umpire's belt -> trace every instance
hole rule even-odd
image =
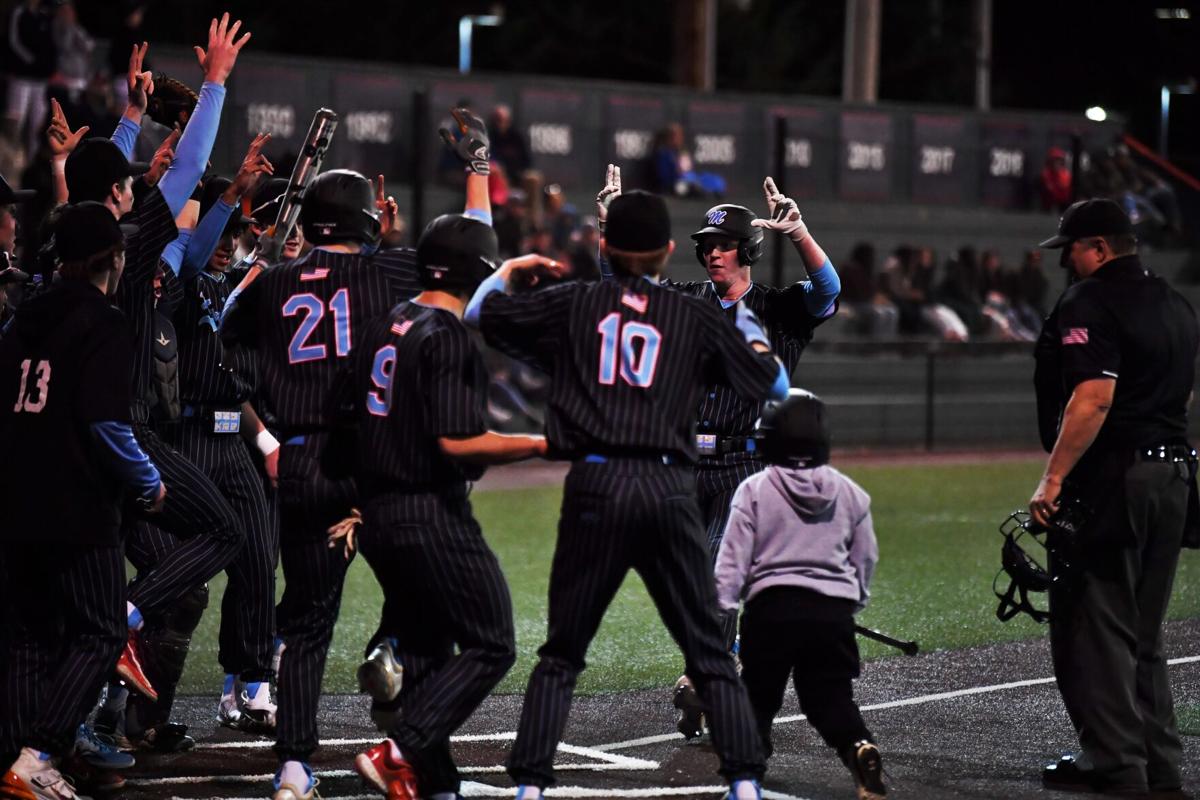
[[[185,421],[203,425],[207,430],[217,434],[236,433],[240,432],[240,424],[241,412],[240,408],[225,408],[186,404],[182,408],[181,418]]]
[[[1198,458],[1197,451],[1189,445],[1180,443],[1155,445],[1138,449],[1135,454],[1135,460],[1142,462],[1186,463],[1193,466],[1197,464]]]
[[[755,452],[757,443],[755,439],[750,437],[723,436],[715,434],[696,434],[695,439],[698,454],[702,457],[717,457],[731,453]]]

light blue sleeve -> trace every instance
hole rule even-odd
[[[215,204],[208,210],[200,221],[191,237],[185,252],[182,265],[182,272],[177,272],[185,282],[204,270],[216,249],[227,223],[236,207],[226,203],[219,197]]]
[[[141,126],[122,116],[111,138],[113,142],[119,149],[127,160],[132,161],[137,139],[141,130]]]
[[[830,315],[834,302],[840,294],[841,285],[839,276],[828,257],[823,265],[815,271],[809,273],[809,280],[805,285],[804,303],[807,309],[814,317],[824,317]]]
[[[470,208],[463,211],[463,216],[477,220],[482,222],[490,227],[493,223],[493,216],[491,212],[481,209]]]
[[[186,250],[193,235],[193,231],[186,229],[181,229],[175,239],[167,245],[162,254],[161,258],[172,270],[175,274],[179,276]]]
[[[790,390],[790,382],[787,370],[781,360],[778,364],[779,370],[775,383],[772,386],[770,394],[768,399],[773,400],[781,401],[787,398]]]
[[[180,213],[205,171],[217,133],[226,92],[225,87],[211,82],[205,82],[202,86],[196,107],[177,145],[175,159],[158,185],[174,217]]]
[[[481,283],[470,300],[464,312],[463,321],[468,325],[475,328],[479,328],[483,300],[494,292],[505,292],[507,288],[507,281],[501,273],[495,272]]]
[[[129,423],[112,421],[102,421],[91,423],[91,430],[101,446],[105,459],[124,485],[136,492],[139,497],[152,500],[157,497],[161,479],[159,471],[136,441]]]

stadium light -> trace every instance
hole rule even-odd
[[[1157,8],[1155,14],[1158,19],[1165,20],[1186,20],[1190,19],[1190,11],[1186,8]]]
[[[1085,110],[1085,115],[1088,120],[1095,122],[1104,122],[1107,118],[1107,114],[1105,108],[1098,106],[1092,106]]]
[[[474,26],[487,26],[491,27],[498,26],[503,22],[503,16],[499,14],[491,14],[487,15],[468,15],[461,18],[459,24],[459,73],[465,75],[470,72],[471,66],[472,34]]]

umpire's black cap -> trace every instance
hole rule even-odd
[[[461,214],[445,214],[436,218],[427,225],[417,244],[417,260],[422,286],[433,289],[461,289],[472,290],[495,270],[499,260],[497,235],[491,225]]]
[[[765,461],[772,464],[809,468],[828,463],[831,437],[824,403],[814,394],[801,388],[792,388],[784,401],[767,405],[755,434],[756,446]]]
[[[113,185],[128,177],[144,175],[148,170],[149,164],[129,161],[117,146],[109,138],[93,137],[82,141],[65,162],[65,176],[70,197],[73,202],[88,201],[104,201]]]
[[[665,202],[660,196],[640,190],[634,190],[622,194],[613,200],[608,211],[604,237],[609,248],[631,253],[650,253],[667,247],[671,240],[671,229],[669,215]]]
[[[138,231],[137,225],[121,225],[107,206],[100,202],[86,201],[65,206],[59,214],[54,233],[56,251],[60,261],[64,263],[81,262],[113,248]]]
[[[1091,237],[1106,236],[1133,235],[1133,226],[1127,214],[1116,202],[1105,198],[1094,198],[1076,202],[1066,209],[1061,218],[1057,235],[1040,243],[1039,247],[1053,249],[1065,247],[1075,240]]]

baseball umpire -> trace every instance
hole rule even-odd
[[[640,573],[664,622],[682,648],[688,670],[711,710],[714,743],[733,798],[757,797],[757,782],[764,769],[761,747],[749,705],[722,636],[695,489],[694,461],[696,452],[692,414],[704,383],[716,375],[752,401],[786,394],[787,375],[746,305],[735,309],[736,329],[713,305],[658,285],[657,280],[674,246],[665,202],[655,195],[635,191],[613,200],[602,250],[613,267],[615,279],[589,284],[574,282],[519,296],[503,293],[514,272],[537,270],[514,262],[480,285],[464,318],[477,321],[488,342],[514,356],[530,360],[552,375],[547,426],[551,450],[573,461],[566,483],[550,588],[548,637],[527,688],[517,739],[507,767],[523,798],[537,798],[553,781],[552,758],[564,728],[577,675],[585,666],[585,652],[608,606],[630,567]]]
[[[841,284],[835,269],[804,223],[795,201],[782,195],[770,176],[763,183],[769,218],[760,220],[749,208],[730,204],[717,205],[706,212],[704,226],[692,234],[696,257],[708,275],[709,280],[681,282],[664,279],[660,283],[705,300],[733,320],[739,301],[758,316],[773,348],[791,376],[816,328],[835,314]],[[728,517],[732,495],[743,480],[765,466],[752,444],[755,425],[764,409],[761,401],[744,398],[728,386],[716,383],[706,386],[696,409],[697,479],[698,500],[706,527],[709,552],[714,564]],[[809,278],[780,289],[752,281],[751,268],[764,254],[764,230],[778,231],[789,238],[800,255]],[[702,707],[686,676],[677,683],[674,705],[681,710],[677,728],[689,739],[703,734]],[[621,193],[620,167],[609,164],[605,185],[597,197],[597,216],[603,229],[608,204]],[[726,619],[725,635],[732,646],[737,618]]]
[[[0,382],[8,395],[0,406],[0,434],[8,447],[23,454],[23,460],[5,459],[0,471],[3,546],[10,646],[2,662],[5,676],[0,712],[5,735],[4,749],[23,748],[0,785],[3,794],[25,798],[75,798],[74,791],[55,767],[56,759],[72,750],[77,730],[118,658],[126,639],[124,558],[119,534],[124,491],[130,491],[146,511],[161,510],[166,493],[158,472],[134,439],[130,424],[130,384],[119,377],[131,372],[133,346],[123,315],[109,304],[124,269],[125,239],[137,231],[119,225],[111,210],[101,203],[85,202],[63,209],[56,230],[61,281],[19,309],[11,334],[0,343]],[[29,481],[29,475],[54,477]]]
[[[1181,798],[1180,745],[1160,631],[1183,542],[1197,543],[1196,454],[1185,440],[1200,332],[1194,310],[1186,300],[1140,262],[1131,221],[1117,204],[1104,198],[1076,202],[1062,215],[1058,233],[1040,245],[1063,250],[1060,263],[1075,278],[1044,325],[1037,350],[1036,387],[1049,459],[1029,506],[1036,523],[1047,526],[1068,500],[1093,511],[1074,541],[1059,541],[1050,554],[1050,637],[1054,671],[1062,698],[1080,739],[1081,755],[1067,756],[1044,770],[1043,784],[1054,789]]]
[[[417,260],[424,292],[372,324],[360,342],[355,388],[360,437],[358,483],[365,505],[360,547],[384,590],[385,601],[405,610],[396,629],[384,632],[398,641],[405,674],[399,710],[384,742],[357,756],[356,768],[365,778],[394,800],[453,800],[459,796],[460,778],[450,754],[449,738],[507,672],[516,657],[510,595],[499,564],[483,537],[467,499],[469,482],[480,478],[486,466],[545,454],[545,438],[503,435],[486,430],[487,376],[481,355],[461,321],[464,305],[480,282],[492,274],[499,256],[496,234],[488,223],[459,215],[442,215],[429,224],[417,244]],[[541,256],[525,256],[526,261],[552,270],[558,265]]]

